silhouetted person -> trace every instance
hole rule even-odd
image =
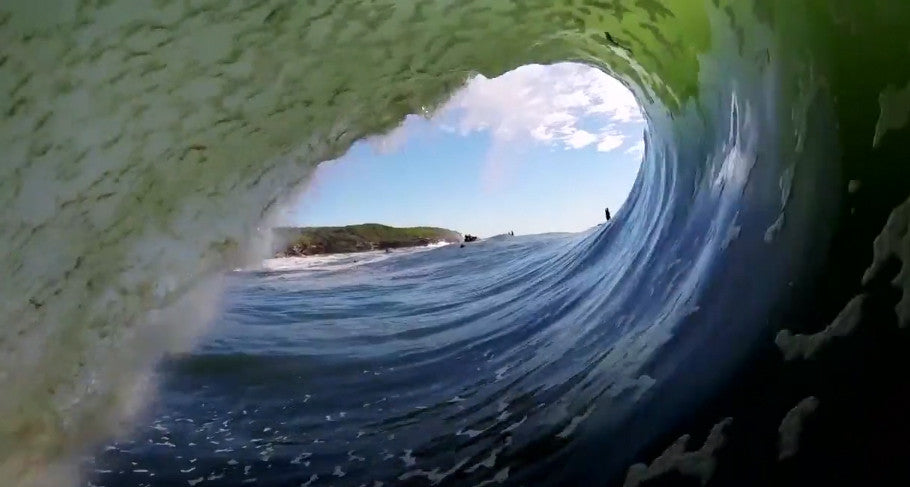
[[[605,215],[606,221],[609,221],[611,218],[611,214],[609,208],[605,208]]]

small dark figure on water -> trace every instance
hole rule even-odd
[[[510,236],[514,236],[514,231],[510,231],[509,234]]]
[[[611,214],[609,208],[605,208],[605,215],[606,221],[609,221],[611,218]]]

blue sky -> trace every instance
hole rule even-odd
[[[577,64],[560,64],[550,66],[528,65],[493,79],[476,76],[429,119],[413,116],[388,135],[357,143],[343,158],[320,165],[302,197],[284,216],[285,223],[308,226],[337,225],[371,222],[400,226],[430,225],[444,227],[485,237],[510,231],[520,234],[583,230],[603,221],[603,208],[608,205],[615,214],[627,196],[637,174],[643,147],[644,121],[631,94],[615,80],[597,70]]]

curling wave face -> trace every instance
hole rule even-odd
[[[543,449],[533,466],[514,468],[508,480],[547,477],[560,482],[622,479],[629,463],[672,442],[668,435],[738,373],[753,355],[774,345],[773,336],[784,322],[807,320],[806,332],[836,318],[860,330],[865,316],[906,324],[908,298],[893,298],[893,285],[906,289],[910,272],[895,274],[894,263],[906,258],[908,167],[904,155],[910,73],[906,58],[910,5],[897,0],[849,1],[632,0],[552,2],[212,2],[10,2],[0,5],[0,143],[4,149],[0,178],[0,272],[0,391],[0,475],[18,485],[56,484],[74,479],[75,455],[109,435],[141,404],[149,369],[162,353],[177,351],[194,337],[219,294],[219,273],[256,256],[262,240],[251,233],[304,182],[316,164],[340,155],[356,140],[391,129],[408,113],[429,113],[474,72],[494,76],[528,63],[578,61],[600,67],[630,86],[648,116],[647,150],[639,179],[613,224],[559,250],[535,285],[563,301],[572,336],[611,336],[577,378],[562,377],[584,390],[584,400],[567,401],[564,417],[583,417],[586,425],[569,445]],[[711,478],[713,453],[751,413],[732,398],[702,419],[716,427],[691,458],[669,449],[681,472]],[[557,323],[535,300],[491,287],[530,316]],[[616,401],[605,388],[621,382],[651,385],[646,393]],[[570,357],[584,345],[557,333],[542,344]],[[658,474],[673,461],[637,466],[626,477],[631,484]],[[850,469],[858,479],[891,472],[885,460]],[[779,334],[778,347],[798,346],[806,334]],[[489,483],[507,480],[498,472],[490,472]]]

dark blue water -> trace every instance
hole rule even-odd
[[[506,480],[521,451],[530,448],[560,448],[568,445],[606,395],[618,402],[635,402],[654,382],[638,372],[654,345],[634,347],[635,333],[623,333],[631,318],[612,313],[605,297],[595,294],[607,281],[618,282],[622,277],[600,272],[586,287],[539,285],[575,264],[567,256],[583,239],[597,237],[590,233],[496,238],[461,247],[454,245],[440,248],[269,261],[270,270],[232,274],[223,310],[210,334],[193,352],[168,358],[160,368],[161,388],[150,418],[129,438],[108,446],[90,464],[95,485],[236,485],[246,482],[261,485],[358,485],[372,482],[430,484],[488,478]],[[625,342],[622,355],[610,353],[621,337]],[[532,312],[525,305],[529,300],[539,304]]]

